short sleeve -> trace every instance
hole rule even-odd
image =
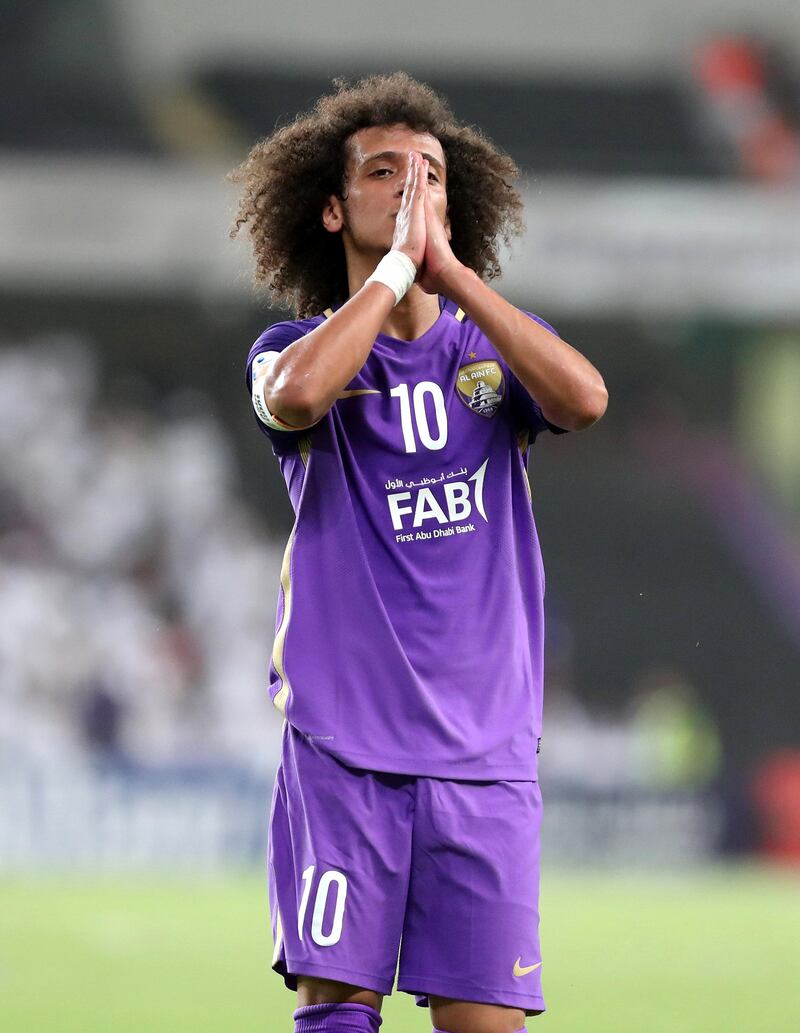
[[[558,427],[547,420],[544,416],[540,407],[512,371],[508,369],[508,384],[511,419],[516,429],[525,430],[529,432],[531,444],[540,432],[549,431],[555,434],[569,433],[566,429]],[[525,311],[526,315],[558,338],[556,330],[544,320],[537,316]]]
[[[252,405],[253,364],[258,356],[267,352],[279,353],[314,328],[314,323],[310,321],[276,323],[263,332],[250,349],[247,360],[245,374],[247,391]],[[294,431],[273,429],[265,424],[253,410],[253,415],[259,430],[271,441],[275,455],[282,455],[296,450],[299,440],[308,430]]]

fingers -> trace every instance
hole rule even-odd
[[[416,169],[412,154],[408,163],[407,174],[403,192],[403,202],[405,203],[407,198],[413,190],[416,177]]]
[[[434,209],[432,194],[426,190],[425,201],[426,214],[429,215],[435,214],[435,207]]]
[[[403,203],[405,207],[411,207],[422,200],[427,192],[425,188],[427,184],[427,161],[417,152],[411,151],[409,155],[408,171],[403,196]]]
[[[444,224],[436,210],[435,204],[432,192],[427,191],[424,200],[425,216],[428,235],[432,233],[436,234],[445,232]]]
[[[411,202],[416,184],[416,165],[412,154],[408,163],[406,179],[403,191],[402,200],[401,204],[403,208],[407,208]]]
[[[425,200],[427,193],[427,161],[417,152],[411,151],[409,155],[406,179],[400,204],[395,223],[395,230],[392,247],[404,251],[419,268],[422,261],[425,249],[426,224]]]
[[[416,174],[414,184],[414,195],[412,199],[412,205],[416,206],[418,217],[424,222],[426,218],[425,212],[427,205],[428,191],[427,184],[429,162],[416,152],[412,152],[414,161],[416,166]]]

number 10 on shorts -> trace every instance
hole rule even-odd
[[[344,874],[336,870],[327,870],[321,876],[317,884],[311,922],[311,937],[318,946],[330,946],[336,944],[341,937],[347,889],[347,880]],[[303,889],[298,914],[298,938],[303,943],[303,930],[315,875],[315,866],[311,865],[302,872]],[[329,893],[336,892],[331,929],[326,933],[323,929],[323,925]]]

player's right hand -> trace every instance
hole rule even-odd
[[[427,190],[427,162],[419,152],[411,151],[409,155],[408,170],[400,206],[396,220],[392,246],[392,250],[399,250],[408,256],[419,269],[422,264],[426,247],[426,230],[425,197]]]

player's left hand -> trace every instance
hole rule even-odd
[[[426,184],[425,196],[426,244],[424,257],[417,283],[429,294],[447,294],[446,284],[448,276],[452,276],[461,265],[450,247],[451,232],[448,222],[443,222],[437,211],[431,188]]]

